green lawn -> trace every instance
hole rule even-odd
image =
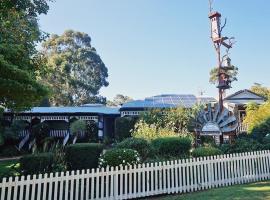
[[[269,199],[270,200],[270,181],[266,181],[264,182],[254,183],[250,184],[238,185],[233,186],[214,189],[212,189],[205,191],[195,192],[187,194],[179,195],[169,195],[161,197],[147,198],[150,200],[265,200]]]
[[[0,161],[0,178],[4,177],[8,177],[11,176],[16,175],[18,174],[16,169],[18,169],[19,165],[18,160],[8,160],[4,161]]]

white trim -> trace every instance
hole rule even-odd
[[[121,117],[128,116],[138,116],[143,112],[145,111],[122,111],[121,113]]]
[[[52,120],[63,120],[67,122],[69,121],[69,120],[68,116],[41,116],[41,122]]]
[[[14,120],[24,120],[30,122],[31,122],[31,118],[32,120],[31,116],[14,116]]]

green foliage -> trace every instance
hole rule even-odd
[[[145,122],[141,120],[135,124],[134,132],[133,130],[132,135],[132,137],[138,138],[142,138],[148,140],[152,140],[157,138],[168,137],[173,137],[177,136],[177,133],[176,133],[171,130],[170,130],[163,128],[159,128],[155,125],[157,124],[148,124]]]
[[[204,146],[209,147],[207,146],[213,147],[217,146],[216,145],[214,138],[210,136],[201,136],[201,144]]]
[[[85,169],[95,168],[98,167],[98,159],[104,147],[102,144],[94,143],[80,143],[76,144],[68,145],[66,148],[65,156],[68,167],[70,170]]]
[[[166,137],[164,138],[160,138],[154,139],[151,143],[159,156],[166,157],[184,157],[189,155],[189,152],[191,148],[191,142],[190,138],[184,137]]]
[[[4,176],[5,177],[7,178],[12,176],[16,176],[20,175],[20,163],[19,165],[18,160],[7,160],[5,161],[0,161],[0,178],[1,180]]]
[[[133,137],[145,138],[145,139],[149,140],[161,137],[165,137],[181,135],[190,135],[189,131],[194,125],[194,121],[196,114],[199,111],[198,106],[194,106],[192,109],[188,109],[180,107],[176,108],[159,110],[160,109],[152,109],[148,111],[141,114],[140,119],[136,124],[132,134]]]
[[[223,152],[219,149],[214,147],[208,146],[210,147],[201,147],[197,148],[192,151],[192,156],[195,157],[211,156],[217,155],[221,155],[222,153]]]
[[[37,124],[32,127],[32,136],[36,139],[36,143],[38,147],[41,147],[43,144],[43,140],[48,136],[50,129],[49,125],[45,122],[44,122]]]
[[[107,106],[120,106],[125,103],[133,100],[131,97],[122,95],[123,94],[117,94],[113,99],[112,101],[107,101],[106,104],[107,102]]]
[[[11,125],[10,127],[6,127],[4,133],[4,138],[7,139],[12,139],[16,140],[19,139],[19,133],[20,131],[25,129],[28,125],[25,121],[18,120],[14,120]]]
[[[86,128],[87,132],[86,130],[86,140],[89,142],[98,142],[98,128],[96,122],[92,121],[91,120],[88,124],[87,122]]]
[[[100,158],[99,161],[99,165],[100,167],[113,166],[113,167],[123,165],[132,165],[140,163],[140,159],[139,154],[136,150],[130,149],[114,149],[106,151]]]
[[[255,106],[254,104],[250,104],[247,106],[247,110],[245,120],[244,118],[244,123],[248,125],[248,133],[252,133],[254,128],[260,126],[260,124],[263,124],[269,117],[270,119],[270,101],[267,102],[259,106]]]
[[[51,153],[42,153],[38,154],[34,154],[26,155],[20,158],[20,166],[23,174],[33,174],[46,173],[51,171],[53,162],[53,154]]]
[[[5,145],[1,147],[0,152],[0,156],[3,157],[12,157],[19,156],[20,154],[20,153],[17,148],[13,145]]]
[[[95,48],[91,46],[91,39],[88,34],[71,30],[67,30],[61,35],[52,34],[50,38],[45,42],[43,44],[43,52],[47,61],[47,64],[49,68],[49,73],[42,77],[42,82],[53,89],[50,99],[50,103],[53,105],[80,105],[82,104],[100,101],[104,101],[103,99],[96,96],[102,86],[108,86],[107,78],[108,76],[108,70],[100,57],[97,53]]]
[[[250,133],[252,137],[256,140],[260,141],[261,142],[266,135],[269,134],[270,134],[270,117],[268,118],[264,121],[261,123],[257,125],[252,129]]]
[[[150,125],[154,125],[157,129],[161,128],[165,128],[167,123],[166,116],[167,113],[165,109],[164,110],[158,109],[150,109],[145,112],[142,112],[140,116],[140,121],[144,122],[146,124]]]
[[[118,117],[120,118],[116,118],[115,123],[115,131],[116,139],[121,141],[122,140],[126,138],[131,137],[131,132],[134,128],[134,126],[137,120],[135,118],[131,117]]]
[[[171,109],[166,112],[166,116],[165,125],[166,128],[171,130],[177,133],[184,133],[188,132],[188,129],[190,125],[191,120],[193,116],[193,109],[187,109],[182,107],[178,107],[178,108]]]
[[[116,145],[116,148],[125,149],[132,149],[137,151],[142,159],[143,160],[144,160],[152,154],[153,152],[152,146],[150,144],[147,140],[140,138],[128,138],[124,140]]]
[[[8,0],[0,2],[0,86],[1,84],[0,91],[1,94],[0,99],[0,105],[15,110],[20,110],[32,107],[34,105],[39,103],[48,93],[48,89],[38,82],[40,74],[41,76],[46,70],[46,66],[44,66],[43,61],[36,50],[36,43],[44,39],[44,34],[39,29],[38,22],[37,24],[39,14],[46,14],[48,10],[48,5],[46,0],[27,1],[12,1]]]
[[[212,84],[216,84],[218,80],[218,68],[216,67],[212,69],[211,68],[209,82]],[[233,66],[232,65],[233,69],[234,70],[230,70],[226,72],[230,77],[231,80],[233,81],[237,81],[238,69],[237,67]]]
[[[81,132],[82,132],[86,131],[87,127],[87,125],[85,121],[83,120],[77,120],[73,122],[72,122],[70,126],[70,130],[72,135],[76,135],[80,133]]]
[[[266,87],[265,87],[260,84],[255,83],[250,89],[251,91],[263,97],[267,100],[269,100],[270,98],[270,88]]]
[[[235,143],[229,144],[225,144],[221,145],[220,150],[227,154],[230,153],[235,153],[248,152],[262,150],[263,146],[257,141],[251,138],[245,137],[241,138],[237,138],[234,142]]]

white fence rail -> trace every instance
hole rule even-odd
[[[270,151],[257,151],[259,152],[242,153],[200,158],[188,159],[131,166],[111,168],[76,171],[61,173],[28,176],[26,177],[4,178],[0,184],[1,196],[1,200],[18,199],[32,200],[35,199],[51,200],[96,199],[128,199],[162,194],[179,193],[183,193],[212,188],[265,180],[270,178]]]

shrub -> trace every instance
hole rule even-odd
[[[192,153],[193,158],[194,157],[198,157],[209,156],[218,155],[222,154],[222,151],[220,149],[213,147],[201,147],[194,149]]]
[[[81,132],[86,131],[87,127],[86,122],[83,120],[77,120],[73,122],[72,122],[70,126],[70,128],[71,134],[76,136],[79,132]]]
[[[53,154],[51,153],[39,153],[41,154],[36,154],[26,155],[20,158],[20,166],[23,174],[34,174],[50,172],[52,167],[53,161]]]
[[[144,160],[153,152],[150,144],[147,140],[140,138],[128,138],[122,141],[123,142],[118,143],[116,147],[118,148],[125,149],[131,149],[136,150],[139,154],[141,156],[142,160]]]
[[[236,153],[247,152],[261,150],[263,148],[262,144],[261,144],[257,141],[251,138],[247,138],[249,137],[245,138],[238,138],[231,144],[227,144],[221,145],[220,149],[225,153]]]
[[[201,142],[203,146],[210,146],[215,147],[216,146],[214,138],[210,136],[201,136]]]
[[[268,134],[270,133],[270,117],[266,119],[266,120],[255,126],[254,127],[251,131],[251,135],[254,139],[259,141],[262,142],[263,138]]]
[[[141,120],[137,123],[136,124],[134,130],[132,133],[132,136],[136,138],[142,138],[148,140],[152,140],[157,138],[170,137],[174,137],[178,134],[173,131],[165,128],[158,128],[158,126],[154,124],[148,124],[145,122]]]
[[[190,138],[186,137],[166,137],[164,138],[158,138],[152,141],[151,145],[152,144],[158,155],[168,157],[174,157],[185,156],[189,155],[189,152],[191,148],[191,142]]]
[[[126,138],[131,137],[131,130],[135,129],[134,128],[134,126],[137,120],[133,117],[118,117],[120,118],[116,118],[115,123],[115,131],[116,139],[121,141],[122,140]]]
[[[20,153],[16,147],[12,145],[8,145],[10,146],[2,146],[0,152],[0,156],[3,157],[12,157],[20,155]]]
[[[140,158],[138,153],[136,150],[130,149],[116,149],[118,148],[106,151],[100,158],[99,161],[99,166],[102,167],[111,166],[128,165],[132,165],[137,164],[140,162]]]
[[[73,144],[66,147],[66,156],[65,154],[67,164],[69,169],[73,170],[94,168],[98,167],[98,159],[103,149],[103,145],[102,144],[94,143],[79,143],[77,144]]]

